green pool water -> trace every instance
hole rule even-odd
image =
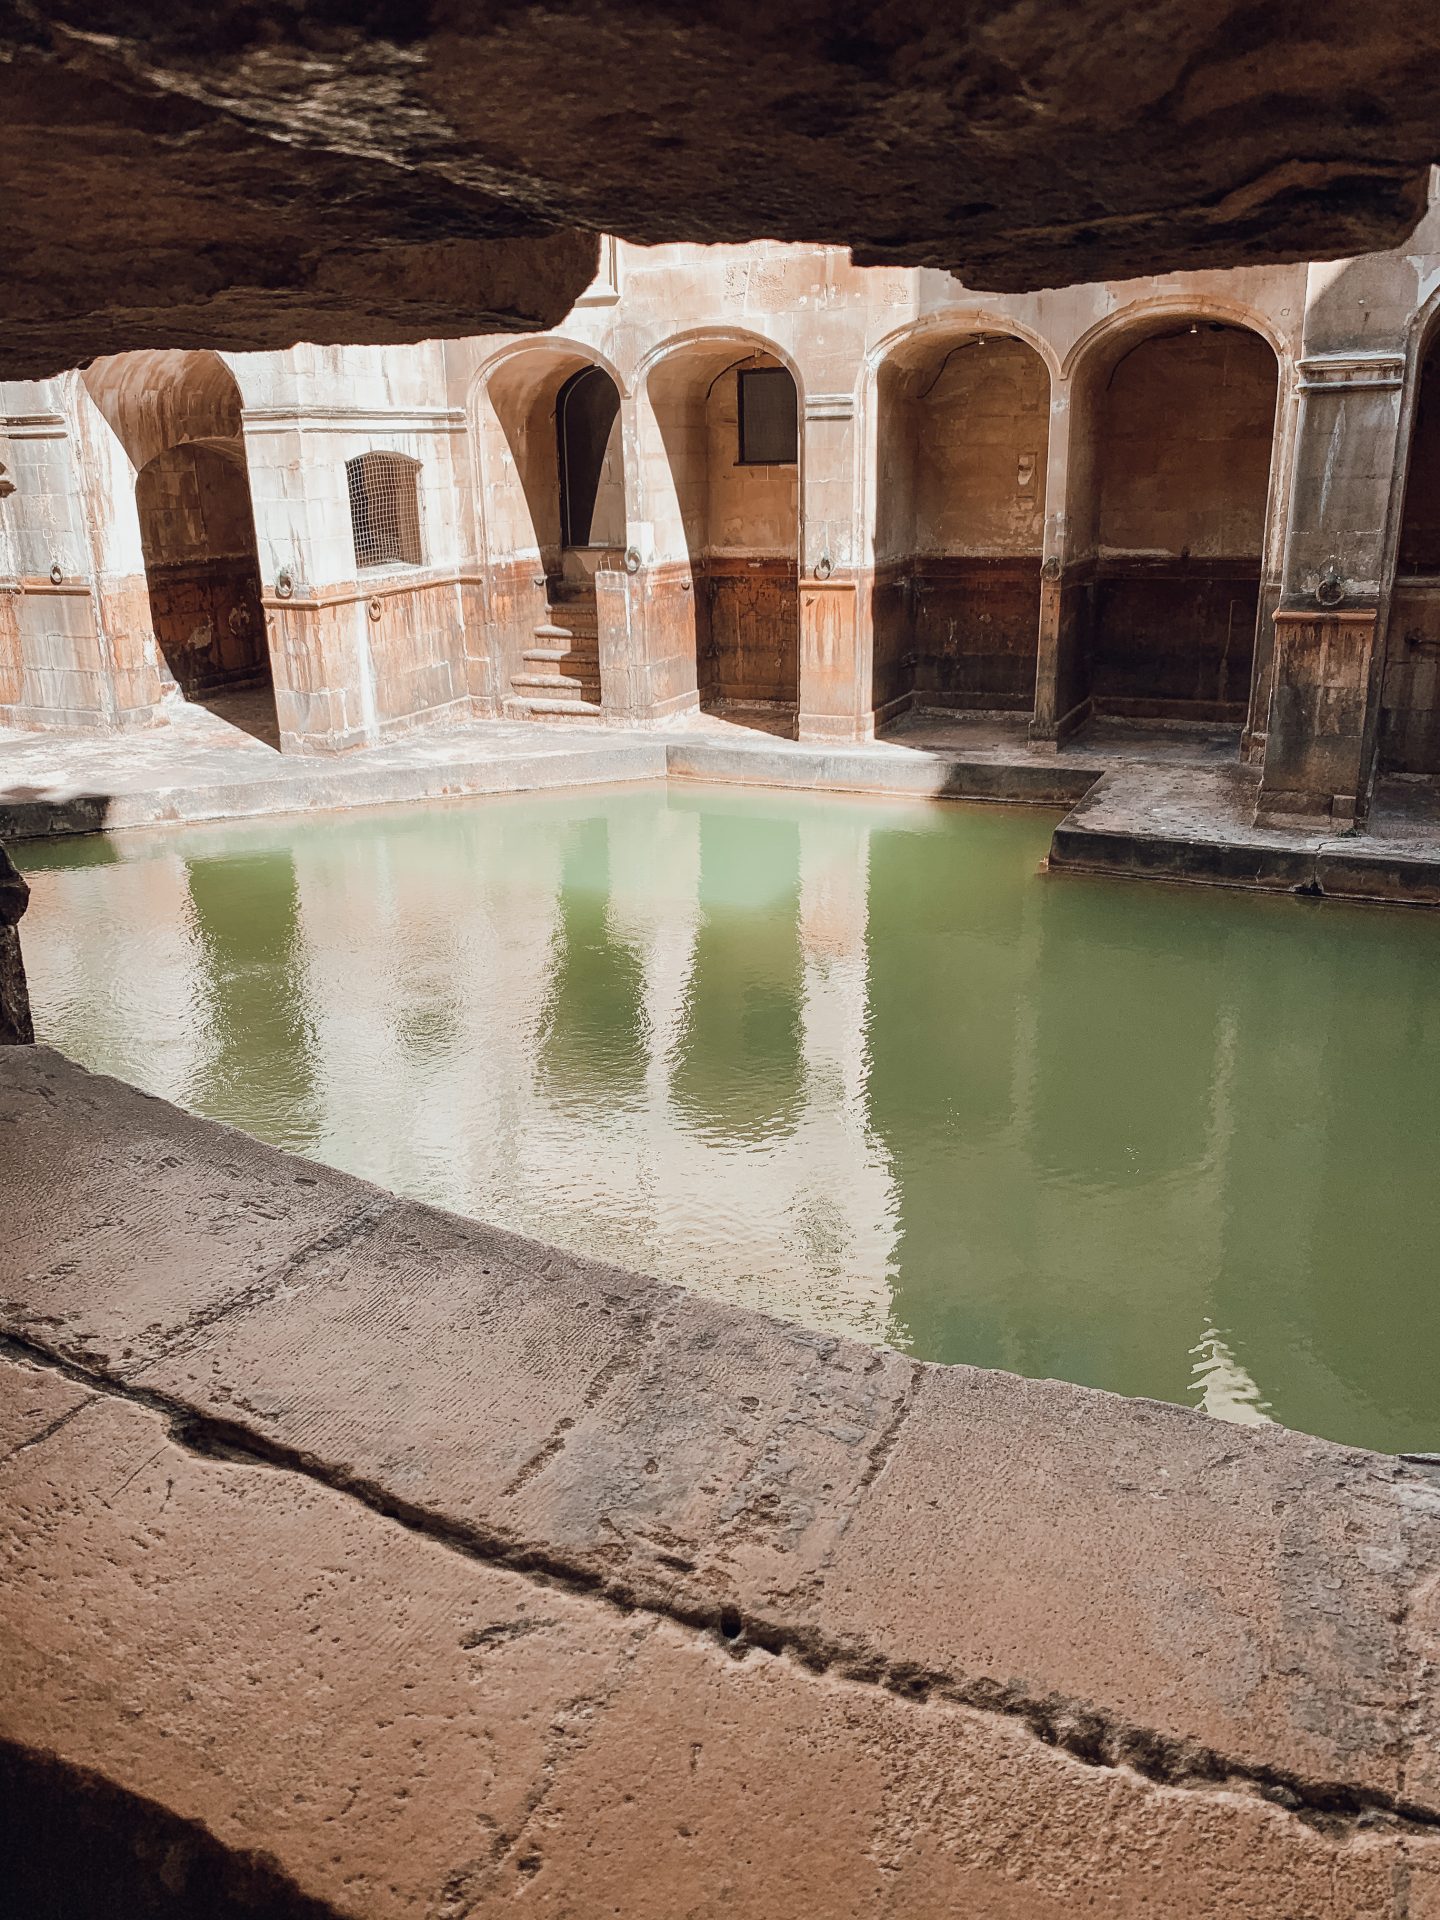
[[[658,785],[22,846],[34,902],[22,929],[40,1035],[76,1058],[209,1116],[410,1195],[716,1294],[917,1354],[1051,1376],[1400,1451],[1440,1449],[1440,916],[1041,875],[1052,819],[1047,813]]]

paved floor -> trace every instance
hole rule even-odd
[[[519,1912],[648,1920],[1070,1920],[1076,1915],[1332,1920],[1440,1913],[1440,1484],[1421,1467],[1269,1428],[1235,1429],[1188,1410],[975,1369],[926,1365],[720,1304],[411,1203],[174,1109],[40,1048],[0,1049],[0,1138],[12,1197],[0,1259],[0,1837],[17,1912],[241,1912],[204,1896],[238,1878],[257,1912],[458,1920]],[[44,1874],[71,1897],[24,1905]]]
[[[784,737],[785,717],[756,708],[693,714],[680,724],[643,732],[604,728],[590,721],[476,722],[452,729],[423,731],[343,756],[284,756],[260,739],[253,709],[261,694],[250,691],[205,705],[178,703],[170,725],[128,734],[55,734],[0,730],[0,831],[20,837],[43,828],[45,811],[87,797],[115,800],[105,825],[135,824],[147,795],[162,796],[174,809],[202,805],[206,789],[247,795],[257,810],[325,789],[359,793],[368,778],[381,780],[409,770],[434,784],[451,771],[471,780],[488,764],[502,780],[507,769],[544,768],[557,783],[572,769],[577,783],[592,778],[592,767],[648,749],[658,776],[668,746],[690,755],[723,749],[750,756],[734,763],[742,774],[761,780],[769,770],[805,779],[819,760],[880,785],[923,767],[958,764],[1059,776],[1060,799],[1078,792],[1120,757],[1146,764],[1206,765],[1234,755],[1237,736],[1227,729],[1145,730],[1114,723],[1095,726],[1060,753],[1031,745],[1022,720],[929,713],[909,714],[874,743],[821,748]]]

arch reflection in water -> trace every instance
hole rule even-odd
[[[27,950],[44,1036],[87,1063],[396,1189],[631,1267],[931,1358],[1003,1365],[1388,1447],[1433,1448],[1440,1306],[1430,1282],[1440,1203],[1429,1165],[1440,1037],[1433,983],[1440,929],[1432,920],[1294,902],[1039,878],[1050,818],[1027,812],[679,787],[543,796],[33,848]]]

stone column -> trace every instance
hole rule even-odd
[[[1089,714],[1089,632],[1094,569],[1093,526],[1095,516],[1093,438],[1073,433],[1072,387],[1068,381],[1052,377],[1034,715],[1029,733],[1036,744],[1057,749]]]
[[[27,883],[14,865],[4,847],[0,845],[0,1045],[30,1045],[35,1041],[17,923],[28,907],[29,891]]]
[[[1386,538],[1393,482],[1397,471],[1404,358],[1389,347],[1310,354],[1300,362],[1300,401],[1280,602],[1275,617],[1262,781],[1256,812],[1257,824],[1343,828],[1365,817],[1373,778],[1381,659],[1377,645],[1384,589]]]
[[[855,533],[855,414],[853,390],[809,393],[805,397],[801,457],[800,654],[797,738],[814,741],[862,741],[874,738],[871,629],[868,616],[861,618],[860,592],[867,583],[859,569]]]

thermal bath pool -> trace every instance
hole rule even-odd
[[[1049,813],[659,785],[23,845],[16,850],[34,891],[23,934],[39,1036],[94,1069],[403,1193],[695,1288],[917,1354],[1061,1378],[1394,1450],[1440,1449],[1440,917],[1040,874]]]

